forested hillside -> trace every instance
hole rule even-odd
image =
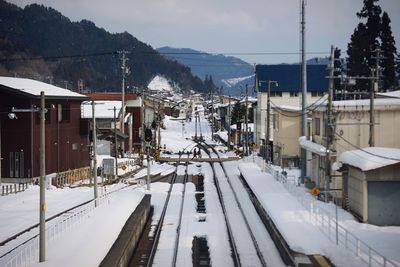
[[[76,89],[78,80],[83,80],[86,88],[97,91],[116,91],[121,89],[121,63],[120,56],[117,51],[126,50],[128,59],[127,64],[131,72],[127,77],[128,88],[145,87],[155,75],[160,74],[166,77],[176,84],[183,90],[193,89],[199,91],[203,90],[203,82],[197,77],[192,74],[190,69],[174,60],[165,58],[150,46],[138,40],[129,33],[110,33],[103,29],[97,27],[93,22],[85,20],[78,22],[73,22],[54,9],[35,4],[27,6],[23,9],[4,1],[0,0],[0,75],[24,77],[32,78],[65,86]]]

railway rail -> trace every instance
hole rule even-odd
[[[232,258],[234,262],[235,266],[241,266],[242,264],[236,243],[235,238],[233,234],[232,228],[232,224],[229,218],[220,185],[219,178],[217,177],[216,170],[214,164],[220,164],[221,167],[226,178],[235,200],[245,223],[247,230],[254,245],[259,262],[261,266],[267,266],[266,262],[256,239],[255,235],[252,230],[238,198],[235,191],[230,182],[226,173],[226,171],[221,161],[211,162],[210,163],[214,173],[214,180],[217,191],[224,215],[228,233],[230,243],[232,251]],[[213,153],[219,160],[219,155],[214,147],[204,142],[198,142],[197,144],[211,159]]]
[[[178,168],[180,165],[182,156],[186,155],[183,152],[179,157],[176,163],[176,171],[172,176],[170,185],[168,190],[166,199],[161,213],[160,218],[156,226],[154,231],[154,235],[150,241],[147,239],[151,239],[147,235],[149,231],[145,231],[142,235],[141,239],[135,252],[131,259],[130,266],[135,266],[139,265],[144,266],[152,266],[154,259],[156,255],[157,249],[161,235],[162,229],[167,211],[170,201],[171,195],[173,188],[177,181],[178,173]],[[186,184],[188,179],[188,174],[187,170],[189,161],[185,159],[185,173],[183,181],[184,185],[182,195],[182,200],[180,205],[179,216],[177,227],[177,236],[174,244],[173,257],[171,265],[175,267],[177,259],[181,224],[184,204],[184,200],[186,188]],[[150,249],[139,249],[144,246],[146,242],[151,242],[150,243]],[[147,227],[151,227],[150,222]],[[188,152],[188,158],[191,156]]]

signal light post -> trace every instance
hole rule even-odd
[[[153,135],[151,129],[147,128],[145,130],[145,141],[146,143],[145,148],[147,156],[147,190],[150,190],[150,143],[152,140]]]

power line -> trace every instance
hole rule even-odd
[[[326,99],[323,101],[319,103],[318,102],[324,97],[326,96],[324,95],[323,95],[316,101],[306,108],[306,112],[300,112],[299,114],[293,115],[285,114],[278,110],[282,110],[282,108],[281,108],[277,105],[271,101],[271,104],[275,107],[275,111],[283,116],[288,117],[300,117],[304,114],[307,114],[317,109],[317,108],[322,106],[325,105],[326,101]],[[315,107],[313,106],[316,105]],[[318,103],[318,105],[316,104]]]
[[[400,158],[396,158],[388,157],[376,154],[368,151],[352,143],[336,132],[335,131],[335,135],[336,135],[345,142],[351,146],[361,151],[362,151],[367,154],[381,158],[390,160],[399,161],[400,163]]]
[[[231,52],[217,53],[195,52],[167,52],[149,51],[131,50],[127,52],[134,54],[162,55],[209,55],[216,56],[214,55],[233,56],[258,56],[262,55],[266,56],[277,55],[298,55],[300,52]],[[0,62],[18,61],[39,60],[53,60],[75,58],[82,58],[103,56],[114,55],[118,55],[117,51],[106,51],[104,52],[87,53],[68,55],[44,56],[25,57],[11,58],[0,58]],[[308,54],[328,54],[325,52],[308,52]],[[199,59],[204,60],[205,59]]]

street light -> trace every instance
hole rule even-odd
[[[24,109],[17,109],[13,107],[8,115],[9,119],[17,119],[15,113],[22,112],[20,113],[29,112],[40,112],[40,198],[39,209],[40,213],[39,234],[39,262],[44,262],[45,260],[45,213],[46,209],[45,196],[45,113],[48,111],[45,107],[45,95],[42,90],[40,93],[40,108]]]

